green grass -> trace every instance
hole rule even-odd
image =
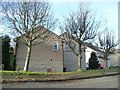
[[[101,69],[91,70],[80,71],[66,72],[56,72],[52,73],[42,72],[30,72],[20,71],[18,74],[17,71],[2,71],[1,69],[0,74],[2,74],[2,82],[6,83],[5,82],[17,81],[21,80],[25,81],[23,80],[29,80],[27,81],[32,80],[59,80],[68,79],[72,79],[84,77],[94,76],[106,74],[113,74],[118,73],[118,68],[113,68],[109,69],[103,69],[99,70]]]
[[[23,71],[19,71],[19,74],[22,75],[44,75],[53,74],[51,75],[60,74],[75,74],[79,73],[77,74],[82,73],[94,73],[103,71],[104,72],[118,72],[118,69],[120,68],[112,68],[110,69],[102,69],[90,70],[80,71],[66,72],[54,72],[50,73],[44,72],[30,72],[26,71],[28,72]],[[7,71],[3,70],[5,71],[0,70],[0,74],[7,75],[17,75],[18,74],[17,71]]]

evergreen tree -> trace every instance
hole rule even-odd
[[[10,59],[10,61],[9,66],[10,64],[10,70],[15,70],[16,66],[16,59],[14,58],[16,58],[14,54],[14,49],[15,48],[11,47],[9,49]]]
[[[10,37],[6,35],[7,36],[3,36],[2,39],[2,63],[4,66],[4,70],[9,70],[10,68],[9,69],[10,57],[9,51],[10,43]]]
[[[95,52],[93,52],[92,51],[91,56],[89,60],[89,68],[91,69],[95,69],[99,68],[98,65],[97,57]]]

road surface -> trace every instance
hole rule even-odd
[[[118,76],[108,76],[110,77],[95,78],[90,79],[76,80],[69,81],[55,82],[32,82],[16,83],[10,83],[2,84],[4,85],[1,87],[5,88],[118,88]]]

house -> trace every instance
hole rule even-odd
[[[32,47],[32,51],[29,65],[29,71],[40,72],[45,72],[49,71],[54,72],[63,72],[63,59],[61,39],[59,36],[50,31],[49,30],[50,34],[49,32],[50,35],[49,40],[46,41],[40,44],[36,45]],[[18,41],[16,55],[16,66],[20,66],[21,70],[23,70],[24,64],[25,63],[26,51],[27,50],[26,46]]]
[[[62,41],[61,35],[59,36],[54,33],[51,30],[50,33],[49,33],[51,37],[46,41],[40,44],[36,45],[32,47],[32,54],[30,59],[29,70],[30,71],[47,72],[52,71],[50,72],[55,72],[72,71],[76,71],[80,69],[79,64],[81,63],[78,61],[78,57],[71,51],[69,47],[66,43]],[[85,47],[84,44],[82,47],[84,48],[82,54],[82,66],[81,64],[82,70],[86,70],[86,66],[88,62],[92,52],[96,52],[96,54],[98,57],[98,61],[105,66],[105,62],[106,63],[102,58],[99,57],[103,56],[103,52],[97,47],[89,43],[85,43]],[[20,66],[21,68],[22,71],[25,63],[26,51],[27,50],[26,46],[18,41],[17,49],[16,53],[16,66]],[[119,54],[115,53],[117,54],[112,54],[108,57],[110,58],[109,67],[119,66],[118,65],[118,60],[117,55]],[[76,50],[78,50],[78,48],[76,45]]]
[[[82,65],[81,69],[84,70],[86,70],[87,66],[89,62],[89,58],[91,57],[91,53],[94,52],[95,52],[98,58],[99,63],[103,65],[105,68],[106,66],[106,62],[103,58],[103,51],[101,51],[98,47],[93,45],[90,43],[85,43],[85,51],[84,49],[82,54],[82,58],[81,62],[82,60]],[[76,66],[78,66],[78,60],[76,59],[78,59],[76,55],[72,53],[72,51],[68,48],[67,44],[65,47],[64,45],[64,68],[66,68],[66,71],[74,71],[79,69],[80,68]],[[118,57],[119,53],[117,52],[113,53],[111,53],[108,58],[108,63],[107,61],[108,65],[108,69],[110,67],[115,67],[119,66],[118,63]],[[83,45],[82,47],[84,47]]]
[[[118,67],[119,66],[120,56],[120,52],[116,52],[115,50],[115,52],[110,54],[108,58],[109,58],[110,62],[110,67]],[[116,50],[117,50],[117,49],[116,48]]]

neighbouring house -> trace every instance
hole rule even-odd
[[[110,67],[118,67],[119,66],[120,58],[120,52],[116,51],[118,50],[117,48],[115,52],[110,54],[108,58],[109,58],[110,62]]]
[[[83,51],[82,56],[82,61],[81,59],[82,63],[82,68],[81,66],[82,70],[86,70],[88,66],[89,60],[90,56],[91,58],[91,53],[94,52],[95,52],[98,58],[99,63],[103,65],[105,68],[106,66],[106,62],[103,58],[103,53],[98,47],[93,45],[90,43],[85,43],[85,46],[81,46],[85,48],[83,49],[82,53]],[[78,70],[78,60],[77,56],[73,53],[72,52],[68,46],[67,44],[63,44],[65,45],[64,48],[64,68],[66,68],[66,71],[73,71]],[[108,69],[110,67],[115,67],[119,66],[118,63],[118,57],[119,53],[117,52],[113,53],[111,53],[108,58],[108,63],[107,61],[108,65]],[[76,47],[77,49],[77,46]]]
[[[87,64],[90,56],[91,51],[92,52],[96,52],[96,54],[98,58],[99,63],[102,64],[103,64],[104,67],[106,67],[106,62],[103,58],[103,51],[101,51],[98,47],[93,45],[89,43],[85,43],[87,44],[86,55],[86,60]],[[113,52],[115,53],[110,53],[110,55],[108,57],[108,63],[107,61],[108,65],[108,69],[110,67],[114,67],[119,66],[118,63],[118,52]]]
[[[57,35],[51,31],[49,31],[50,36],[49,40],[37,45],[33,46],[32,49],[32,54],[30,60],[29,71],[48,72],[46,71],[56,72],[71,71],[75,71],[79,70],[80,67],[78,65],[78,59],[76,55],[71,51],[69,47],[66,43],[62,41],[62,37]],[[89,43],[85,43],[85,46],[81,46],[83,47],[82,60],[82,70],[86,70],[89,59],[92,52],[95,52],[98,57],[98,61],[105,66],[105,62],[106,63],[101,57],[103,56],[103,52],[97,47]],[[25,63],[26,51],[27,49],[25,45],[19,42],[19,39],[18,42],[16,52],[16,66],[20,66],[21,68],[22,71]],[[110,54],[109,59],[109,67],[113,67],[118,66],[118,53],[113,53],[115,54]],[[76,45],[76,50],[78,49]]]

